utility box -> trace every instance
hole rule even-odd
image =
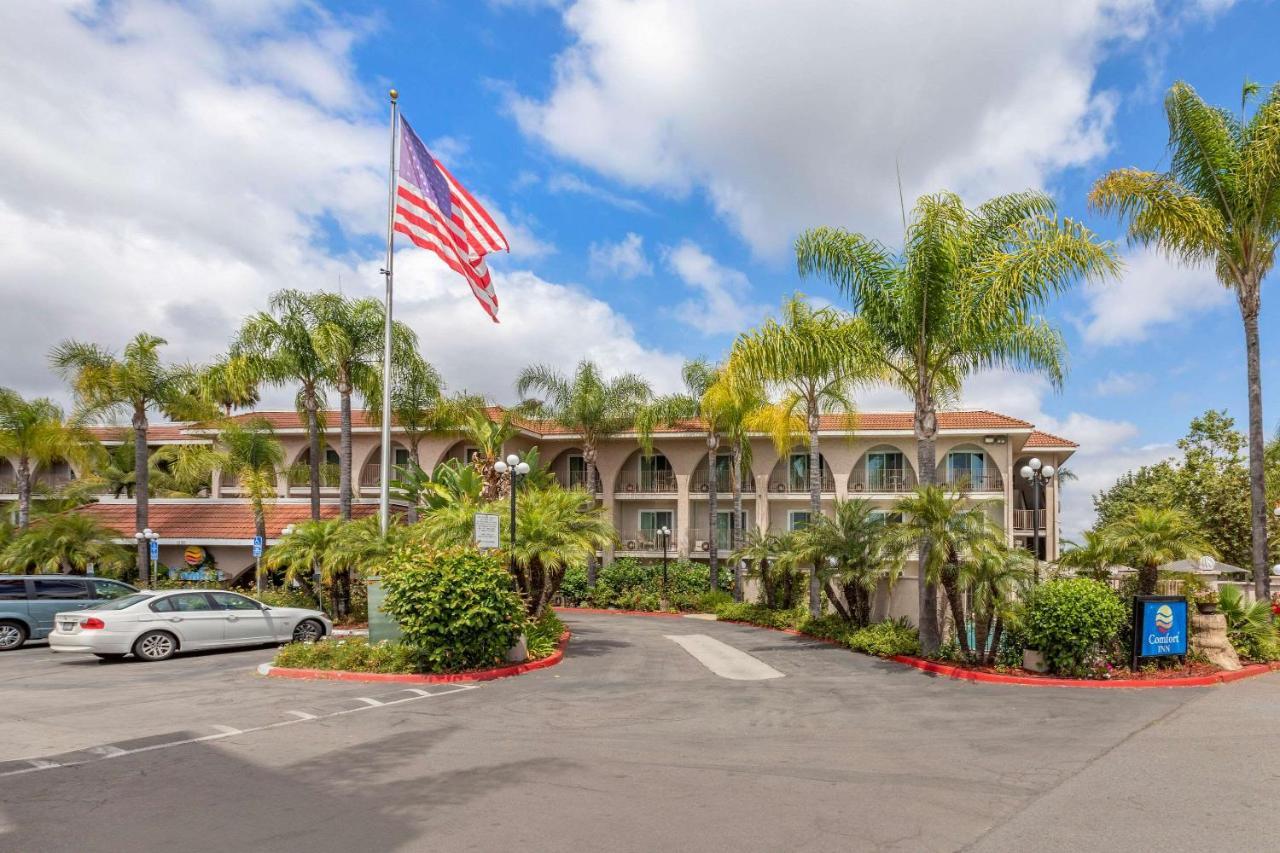
[[[396,621],[382,610],[385,594],[379,577],[369,577],[367,581],[368,609],[369,623],[369,643],[376,643],[384,640],[393,641],[399,641],[402,635],[400,627]]]

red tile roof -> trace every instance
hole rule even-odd
[[[1068,447],[1074,448],[1079,446],[1077,443],[1053,434],[1037,430],[1031,433],[1023,448],[1036,448],[1043,447],[1047,448]]]
[[[255,534],[252,508],[247,502],[191,501],[164,503],[153,499],[149,505],[149,526],[160,535],[161,540],[181,540],[197,542],[207,540],[243,540],[247,545]],[[76,510],[129,537],[135,530],[135,505],[131,502],[89,504]],[[269,538],[276,538],[284,527],[310,519],[309,503],[278,503],[266,507],[266,527]],[[353,517],[360,518],[374,514],[377,510],[376,504],[357,504],[352,507]],[[323,504],[320,516],[325,519],[338,517],[339,507],[335,504]]]
[[[187,423],[163,423],[148,425],[148,444],[182,441],[188,442],[201,440],[200,436],[186,432],[191,425]],[[117,443],[131,440],[132,427],[117,425],[101,425],[87,427],[100,441],[108,443]]]
[[[295,411],[275,410],[277,411],[256,411],[243,413],[233,416],[235,420],[243,422],[255,419],[264,419],[276,430],[301,430],[307,428],[304,419]],[[366,411],[352,408],[352,427],[358,429],[377,427],[377,423]],[[321,414],[326,429],[336,429],[340,422],[340,412],[336,410],[327,410]],[[500,406],[488,406],[486,411],[491,419],[499,418],[505,410]],[[526,423],[516,418],[516,423]],[[393,425],[397,422],[393,419]]]

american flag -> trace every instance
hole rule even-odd
[[[497,322],[498,301],[484,257],[491,251],[509,251],[507,240],[488,213],[428,150],[402,117],[400,154],[395,205],[394,230],[405,235],[417,246],[434,252],[452,269],[466,279],[476,299],[492,319]]]

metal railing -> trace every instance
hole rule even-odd
[[[1017,530],[1045,530],[1046,516],[1045,510],[1013,509],[1013,528]]]
[[[662,549],[662,538],[655,530],[643,530],[629,529],[627,530],[619,530],[619,539],[618,550],[624,552],[655,552],[660,553]],[[673,532],[667,545],[668,552],[673,558],[677,550],[675,532]]]
[[[913,471],[909,468],[868,470],[864,468],[855,471],[851,483],[851,491],[855,493],[866,492],[874,492],[897,493],[908,491],[916,487],[917,479]]]
[[[696,494],[704,494],[710,491],[710,478],[706,470],[701,470],[691,479],[690,492]],[[728,472],[718,472],[716,479],[716,490],[718,494],[731,494],[733,490],[732,477]],[[741,475],[740,490],[745,493],[754,493],[755,488],[753,480],[748,471],[742,471]]]
[[[674,472],[664,470],[641,472],[630,470],[620,475],[616,488],[617,493],[644,494],[677,493],[677,482]]]
[[[941,472],[941,480],[943,484],[951,488],[963,491],[981,492],[1003,491],[1003,481],[1001,476],[998,472],[992,471],[976,474],[948,473],[945,469]]]
[[[770,477],[768,488],[769,493],[794,494],[809,494],[809,482],[807,476],[802,482],[798,479],[793,479],[785,473],[781,475],[774,475]],[[834,476],[827,470],[822,473],[821,492],[825,494],[834,493],[835,489]]]

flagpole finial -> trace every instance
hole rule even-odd
[[[392,87],[389,92],[389,95],[391,102],[395,103],[398,99],[398,91]]]

